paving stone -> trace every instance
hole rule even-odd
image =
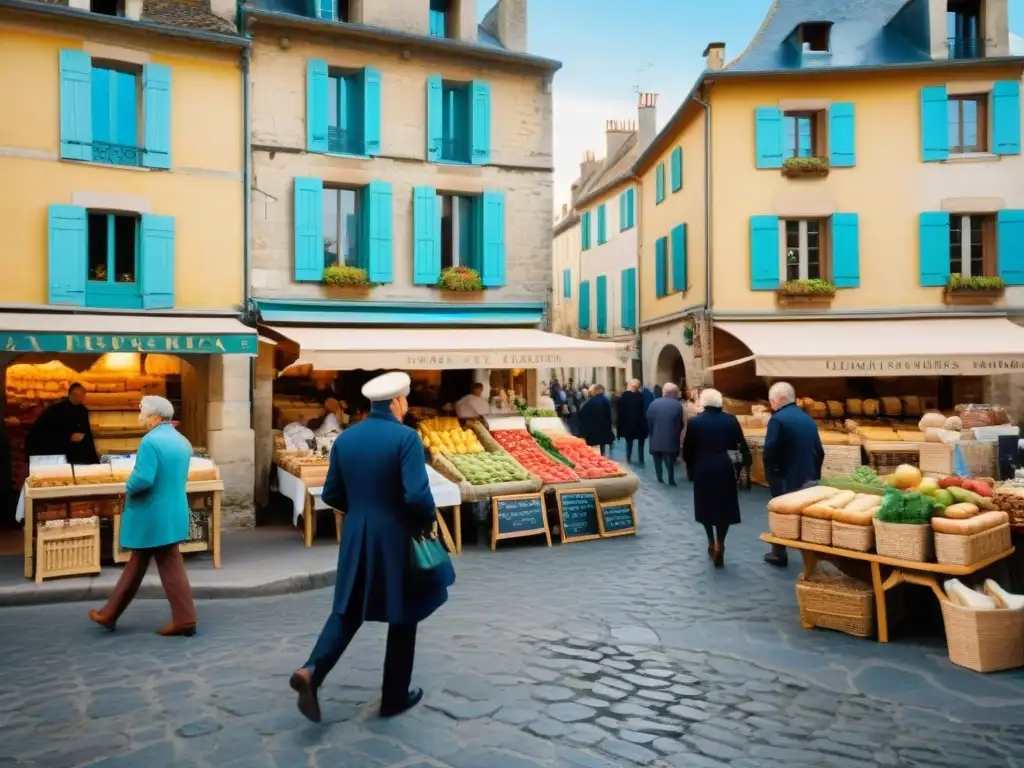
[[[656,645],[660,644],[660,640],[656,632],[647,627],[621,627],[612,629],[612,636],[616,639],[622,642],[641,646],[646,645]]]
[[[590,690],[592,694],[611,700],[620,700],[630,695],[625,691],[619,688],[613,687],[600,683],[595,683]]]
[[[655,749],[664,754],[672,754],[687,751],[687,747],[679,741],[670,738],[662,737],[658,737],[651,743]]]
[[[597,710],[577,703],[569,702],[558,702],[547,707],[546,712],[552,717],[563,722],[576,722],[591,719],[597,715]]]
[[[618,736],[624,740],[636,744],[647,744],[654,741],[655,737],[654,735],[637,731],[623,729],[619,731]]]
[[[222,725],[212,720],[204,720],[187,723],[176,730],[176,734],[180,737],[187,739],[213,734],[222,729]]]
[[[600,653],[584,648],[575,648],[567,646],[552,645],[547,647],[551,652],[577,659],[582,659],[595,662],[601,661],[602,657]]]
[[[626,673],[621,676],[625,681],[640,688],[654,689],[669,686],[670,682],[666,680],[633,673]]]
[[[622,661],[615,659],[605,659],[602,663],[605,667],[609,667],[616,670],[629,672],[635,670],[635,665],[629,661]]]
[[[738,709],[745,713],[754,714],[769,714],[777,712],[779,708],[772,705],[756,701],[749,701],[739,705]]]
[[[657,753],[642,746],[614,738],[609,738],[599,744],[598,748],[611,755],[625,759],[641,765],[649,765],[659,758]]]
[[[650,717],[656,714],[654,710],[636,703],[626,702],[613,704],[609,710],[616,715],[642,717]]]
[[[639,697],[665,703],[677,701],[679,697],[668,691],[658,690],[638,690],[637,694]]]
[[[667,690],[676,697],[689,698],[701,697],[705,692],[697,688],[685,685],[677,684]]]
[[[588,723],[573,723],[566,737],[567,739],[576,743],[591,746],[596,744],[609,737],[609,733],[605,730],[595,725]]]
[[[457,699],[451,697],[441,700],[433,699],[427,704],[432,708],[437,709],[458,720],[469,720],[484,717],[492,714],[501,707],[500,703],[491,701],[472,701]]]
[[[536,709],[531,709],[512,705],[504,706],[492,715],[495,720],[512,725],[522,725],[542,717],[540,711]]]
[[[541,718],[530,722],[525,729],[539,736],[550,738],[557,738],[565,736],[570,733],[572,729],[560,721],[547,718]]]
[[[569,688],[560,686],[546,685],[539,685],[533,687],[532,691],[534,698],[543,701],[555,702],[568,700],[574,697],[574,692]]]
[[[733,760],[742,757],[744,753],[740,749],[706,738],[694,736],[686,736],[686,741],[693,745],[699,751],[707,756],[721,760]]]
[[[709,719],[712,715],[705,710],[686,705],[677,705],[668,708],[668,712],[675,716],[687,721],[696,722],[701,722]]]

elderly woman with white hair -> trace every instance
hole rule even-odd
[[[174,413],[173,405],[164,397],[148,396],[141,399],[139,421],[148,430],[139,445],[133,469],[126,483],[124,507],[121,520],[120,546],[132,553],[105,606],[89,612],[90,620],[111,631],[138,591],[150,561],[155,560],[163,588],[171,608],[171,621],[156,633],[163,636],[195,635],[197,619],[190,585],[179,546],[189,535],[189,509],[186,492],[192,448],[189,442],[171,423]]]
[[[708,542],[708,554],[716,567],[724,566],[724,544],[730,526],[741,522],[736,471],[731,453],[739,451],[745,466],[751,466],[751,455],[740,425],[736,417],[723,411],[723,396],[716,389],[705,389],[700,396],[703,412],[689,420],[683,443],[683,457],[688,477],[694,484],[694,508],[696,521],[704,526]]]

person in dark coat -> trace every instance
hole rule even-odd
[[[644,413],[646,417],[647,410],[654,401],[656,399],[654,393],[648,388],[645,385],[641,390],[644,406]]]
[[[423,446],[415,431],[401,424],[408,410],[409,375],[395,372],[382,375],[364,385],[362,392],[372,403],[368,419],[345,430],[334,443],[322,498],[330,507],[345,512],[332,611],[305,666],[291,674],[290,685],[298,694],[298,710],[311,721],[321,722],[318,690],[364,621],[388,623],[380,715],[388,718],[402,713],[419,703],[424,691],[410,688],[417,625],[444,604],[456,576],[450,562],[426,572],[413,566],[411,540],[432,530],[436,509],[425,467]]]
[[[612,411],[611,404],[606,395],[604,387],[598,384],[591,389],[590,396],[581,406],[579,412],[579,420],[581,436],[589,446],[600,446],[600,452],[602,456],[607,455],[607,450],[616,439],[612,427]]]
[[[675,462],[680,450],[684,420],[683,406],[678,397],[678,388],[673,384],[667,383],[662,390],[662,396],[656,399],[647,410],[646,417],[649,435],[649,446],[654,462],[657,481],[663,484],[663,469],[667,470],[668,482],[669,486],[675,486]]]
[[[741,523],[735,466],[731,452],[739,452],[745,466],[751,465],[751,455],[740,425],[736,417],[722,411],[723,398],[719,390],[707,389],[701,393],[700,401],[704,411],[689,421],[684,438],[682,452],[688,478],[693,482],[694,507],[696,521],[704,526],[708,542],[708,553],[717,568],[724,566],[724,543],[730,526]]]
[[[42,412],[30,429],[26,439],[27,455],[34,456],[64,455],[69,464],[79,465],[98,464],[99,460],[90,426],[88,409],[85,405],[86,391],[81,383],[73,383],[69,388],[67,397],[59,401]]]
[[[648,431],[645,413],[644,398],[640,391],[640,382],[635,379],[629,382],[628,389],[620,395],[617,401],[617,433],[619,437],[625,440],[627,464],[631,462],[634,442],[638,443],[638,461],[640,466],[644,466],[644,449]]]
[[[795,404],[796,396],[794,388],[786,382],[776,382],[769,391],[769,401],[774,413],[768,423],[763,452],[764,471],[773,497],[798,490],[808,483],[820,480],[824,454],[823,448],[817,426],[813,419]],[[781,567],[788,566],[788,556],[785,548],[779,545],[772,545],[772,550],[764,558],[767,563]]]

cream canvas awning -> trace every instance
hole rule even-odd
[[[623,346],[615,343],[591,341],[562,336],[534,329],[512,328],[422,328],[405,329],[360,327],[356,328],[266,326],[299,345],[299,357],[293,365],[309,365],[322,370],[371,370],[384,369],[417,370],[491,369],[569,367],[622,367],[628,357]]]
[[[714,327],[728,333],[750,348],[751,356],[713,366],[711,371],[755,360],[757,375],[772,377],[882,377],[948,375],[988,375],[1024,371],[1024,328],[1004,318],[961,318],[947,319],[721,322]]]

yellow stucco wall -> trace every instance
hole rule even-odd
[[[175,217],[176,306],[180,308],[228,308],[243,299],[243,120],[239,51],[210,50],[190,43],[169,41],[78,25],[66,32],[12,24],[0,26],[0,89],[9,108],[0,111],[0,212],[4,241],[0,251],[5,279],[0,282],[0,303],[47,303],[47,209],[50,204],[82,204],[82,200],[105,201],[111,209],[154,213]],[[95,58],[107,58],[140,64],[159,63],[172,69],[172,170],[155,171],[60,160],[59,82],[58,55],[63,48],[84,49]]]
[[[859,213],[860,239],[860,288],[839,290],[831,309],[880,308],[925,308],[941,306],[943,289],[919,286],[918,217],[921,212],[943,210],[943,201],[963,198],[995,200],[1001,208],[1024,208],[1024,161],[1019,155],[930,164],[921,161],[920,91],[923,86],[943,84],[962,93],[990,91],[994,80],[1020,79],[1020,67],[1006,65],[972,69],[938,68],[929,71],[869,73],[781,79],[766,78],[744,81],[719,80],[711,94],[713,130],[713,305],[716,310],[774,311],[777,299],[773,291],[753,291],[750,287],[749,219],[753,215],[827,216],[834,212]],[[784,100],[853,102],[856,110],[856,167],[833,169],[825,179],[787,179],[777,170],[756,169],[754,109],[765,106],[779,107]],[[653,168],[649,193],[645,190],[645,203],[653,194]]]
[[[703,304],[705,291],[704,215],[704,114],[698,114],[687,120],[679,134],[671,139],[660,156],[642,171],[637,215],[640,225],[639,286],[641,323],[672,315],[692,306]],[[688,291],[671,293],[659,299],[656,295],[655,242],[659,237],[669,238],[668,255],[671,263],[671,230],[683,222],[687,224],[687,275]],[[671,182],[671,153],[677,145],[683,148],[683,187],[673,193]],[[662,162],[665,168],[665,200],[656,205],[656,168]]]

